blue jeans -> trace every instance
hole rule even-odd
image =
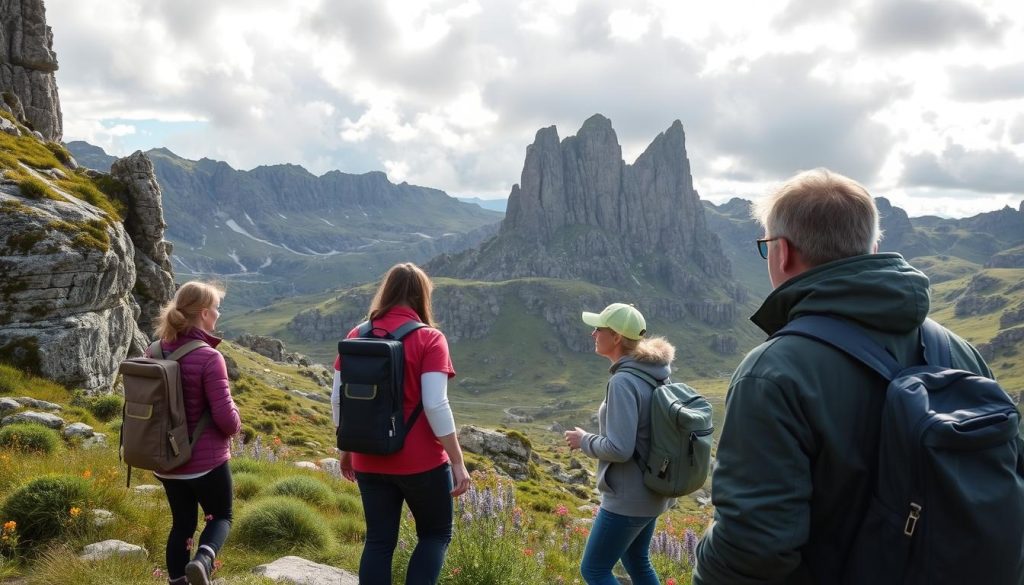
[[[591,533],[588,539],[581,564],[581,574],[588,585],[618,585],[619,581],[612,574],[613,567],[620,560],[634,585],[659,585],[659,581],[650,561],[649,549],[656,523],[657,517],[636,517],[619,515],[601,508],[593,524]]]
[[[408,475],[381,474],[357,472],[356,476],[362,499],[367,530],[359,570],[360,585],[391,585],[393,552],[397,546],[403,501],[407,504],[414,518],[418,541],[409,562],[405,585],[433,585],[437,583],[447,549],[452,537],[453,515],[452,483],[449,464],[445,464],[423,473]]]

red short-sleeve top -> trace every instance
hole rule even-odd
[[[448,461],[448,457],[429,425],[427,418],[421,414],[407,435],[402,450],[390,455],[375,455],[352,453],[353,468],[357,471],[369,473],[381,473],[401,475],[419,473],[433,469]],[[427,327],[412,332],[403,339],[403,348],[405,357],[404,388],[404,415],[407,419],[421,399],[421,375],[426,372],[444,372],[451,378],[455,376],[446,338],[439,330]],[[374,327],[392,332],[409,320],[421,320],[415,311],[407,307],[395,307],[383,316],[373,321]],[[334,368],[341,372],[343,367],[339,356],[335,362]],[[357,336],[357,328],[353,328],[346,337],[351,338]]]

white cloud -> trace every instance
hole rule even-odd
[[[699,5],[662,0],[622,3],[611,0],[350,0],[345,2],[254,0],[47,0],[60,69],[57,73],[68,139],[86,139],[114,152],[145,146],[167,146],[182,156],[219,158],[238,168],[285,162],[301,164],[312,172],[385,170],[392,176],[462,195],[504,196],[519,178],[525,150],[538,128],[557,124],[561,137],[572,134],[596,111],[611,118],[629,162],[675,119],[683,121],[694,177],[704,197],[717,200],[757,192],[800,169],[825,164],[895,193],[914,188],[931,162],[959,179],[953,195],[981,209],[993,180],[965,170],[966,161],[935,152],[936,145],[959,144],[968,152],[1022,156],[1024,94],[1017,79],[1024,47],[1024,6],[1016,0],[852,0],[727,0]],[[903,173],[906,160],[918,174]]]

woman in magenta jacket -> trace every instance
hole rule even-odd
[[[166,547],[168,579],[171,585],[209,585],[215,557],[227,538],[232,521],[232,482],[228,461],[230,457],[230,437],[240,431],[241,425],[238,409],[232,400],[224,357],[215,349],[222,340],[211,334],[219,317],[219,305],[225,293],[223,289],[207,283],[192,281],[181,286],[174,298],[161,310],[155,333],[165,357],[189,341],[199,340],[208,344],[189,353],[179,359],[188,428],[191,435],[204,412],[209,411],[212,418],[197,440],[190,461],[168,472],[156,474],[164,487],[172,514],[172,525]],[[199,506],[203,508],[206,524],[200,536],[195,556],[190,560]]]

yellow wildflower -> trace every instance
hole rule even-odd
[[[80,515],[82,510],[80,508],[76,507],[72,507],[69,511],[69,512],[71,516],[76,518]]]
[[[17,522],[12,520],[3,524],[3,533],[9,533],[14,532],[17,526]]]
[[[84,479],[88,479],[91,478],[92,474],[91,470],[88,469],[84,471],[82,475]]]

